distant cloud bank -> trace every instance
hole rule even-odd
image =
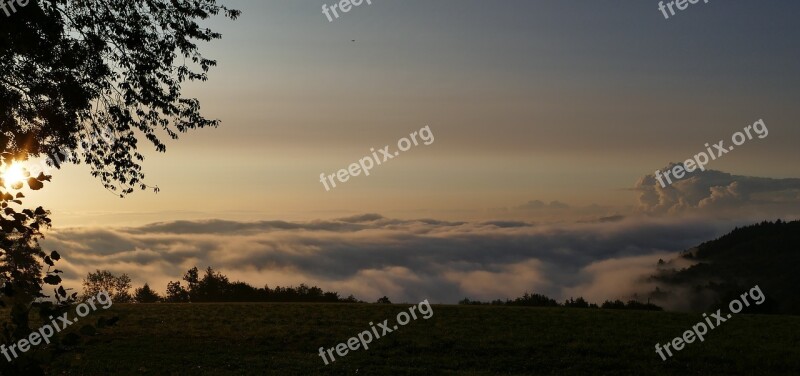
[[[256,286],[311,284],[370,301],[387,294],[393,301],[417,302],[426,299],[441,303],[454,303],[465,297],[483,300],[515,297],[527,292],[542,293],[558,299],[581,296],[593,301],[628,298],[651,290],[642,278],[651,275],[659,258],[669,259],[675,254],[726,233],[735,227],[774,218],[795,219],[800,211],[800,179],[776,179],[740,176],[711,170],[690,175],[663,189],[652,175],[642,177],[633,190],[639,195],[638,209],[595,206],[578,207],[559,202],[530,201],[522,205],[493,211],[495,220],[451,221],[432,219],[398,219],[370,213],[335,219],[299,222],[276,220],[267,221],[189,220],[156,223],[135,227],[80,227],[50,230],[42,244],[46,250],[54,249],[63,253],[66,280],[79,289],[81,279],[89,270],[106,269],[116,273],[128,273],[138,285],[147,282],[162,292],[169,280],[179,280],[188,268],[212,266],[235,280],[241,280]],[[548,215],[558,215],[550,222]]]
[[[406,220],[387,218],[377,214],[367,214],[333,220],[298,222],[276,221],[242,222],[220,220],[167,222],[127,228],[100,228],[86,227],[51,230],[43,244],[44,248],[60,250],[65,260],[66,279],[75,287],[80,287],[80,280],[89,270],[106,269],[116,273],[129,273],[138,286],[146,281],[162,292],[169,280],[178,280],[188,268],[212,266],[235,280],[241,280],[257,286],[307,283],[372,301],[385,294],[395,301],[413,302],[428,298],[436,302],[453,303],[465,297],[473,299],[513,298],[527,291],[543,293],[559,299],[581,295],[593,300],[624,298],[647,287],[636,283],[653,268],[657,260],[715,237],[733,228],[701,222],[654,219],[624,219],[554,226],[534,225],[521,221],[453,222],[430,219]]]

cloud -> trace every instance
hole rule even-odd
[[[608,222],[545,226],[513,221],[471,222],[450,222],[427,219],[401,220],[372,214],[324,221],[294,222],[277,221],[239,222],[218,220],[165,222],[136,227],[104,229],[87,227],[51,230],[42,244],[46,250],[59,250],[65,258],[59,264],[71,286],[80,287],[80,280],[89,270],[108,269],[115,273],[129,273],[137,286],[147,282],[162,292],[169,280],[179,280],[188,268],[211,266],[235,280],[242,280],[256,286],[294,285],[308,283],[369,301],[387,294],[393,301],[413,302],[428,298],[438,302],[453,303],[465,297],[476,299],[514,298],[527,291],[543,293],[559,299],[584,294],[595,296],[619,296],[619,286],[635,283],[634,275],[644,271],[647,261],[669,252],[677,252],[718,236],[733,228],[701,221],[678,221],[654,219],[618,219]]]
[[[640,294],[644,291],[651,291],[657,285],[646,282],[644,277],[654,274],[654,265],[661,259],[668,259],[674,257],[674,253],[666,252],[656,252],[646,255],[615,258],[593,262],[581,270],[579,277],[583,279],[583,282],[571,287],[566,288],[564,292],[572,296],[582,296],[592,302],[600,303],[606,300],[614,300],[619,299],[624,301],[635,295]]]
[[[624,220],[627,216],[616,214],[618,215],[614,215],[585,220],[577,221],[580,223],[590,223],[594,222],[599,223],[605,223],[616,222]]]
[[[648,175],[640,179],[634,188],[639,194],[638,210],[645,213],[658,214],[671,214],[697,213],[712,216],[736,216],[751,215],[763,217],[793,216],[800,213],[800,178],[781,179],[741,176],[713,170],[701,171],[697,170],[688,174],[683,178],[663,188],[654,175]],[[661,171],[665,171],[681,164],[672,164]]]
[[[520,221],[502,221],[498,220],[496,221],[487,221],[482,223],[485,225],[491,225],[502,228],[526,227],[531,226],[529,223]]]
[[[531,200],[523,204],[514,206],[493,208],[485,210],[480,217],[475,217],[471,219],[488,221],[484,223],[495,223],[499,226],[513,225],[528,226],[533,224],[582,222],[586,223],[593,222],[613,221],[621,218],[625,215],[634,213],[633,205],[623,206],[604,206],[595,204],[580,206],[572,205],[559,201],[552,201],[548,203],[541,200]]]
[[[517,209],[526,210],[530,210],[559,209],[568,209],[570,206],[564,203],[557,201],[552,201],[548,204],[543,202],[539,200],[532,200],[518,207]]]
[[[509,291],[543,291],[551,289],[551,285],[545,276],[543,270],[543,263],[535,259],[512,264],[490,265],[483,270],[447,270],[444,275],[445,279],[457,286],[459,290],[465,297],[469,297],[473,300],[492,300],[502,297],[507,297]]]

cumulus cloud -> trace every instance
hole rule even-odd
[[[65,270],[68,283],[77,288],[88,270],[107,269],[117,273],[128,273],[138,286],[147,282],[162,292],[169,280],[179,280],[185,271],[194,266],[212,266],[235,280],[241,280],[256,286],[294,285],[308,283],[369,301],[387,294],[394,301],[418,301],[427,298],[437,302],[452,303],[465,297],[476,299],[514,298],[527,291],[543,293],[559,299],[571,296],[620,297],[619,287],[634,284],[650,260],[652,267],[664,253],[681,251],[722,234],[734,226],[716,226],[706,222],[616,218],[613,222],[580,223],[556,226],[534,225],[519,221],[451,222],[430,219],[406,220],[387,218],[376,213],[332,220],[299,222],[276,221],[240,222],[219,220],[163,222],[138,227],[110,228],[85,227],[50,230],[43,244],[46,250],[58,249],[64,257],[58,268]]]
[[[800,214],[800,178],[778,179],[735,175],[713,170],[702,171],[694,170],[682,179],[669,184],[662,178],[667,187],[662,187],[654,175],[648,175],[640,179],[634,188],[639,194],[639,202],[638,209],[642,212],[656,214],[668,214],[699,213],[714,216],[740,216],[750,214],[763,217],[792,216]],[[681,164],[672,164],[661,171],[665,171]]]

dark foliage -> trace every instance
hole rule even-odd
[[[146,188],[140,163],[145,159],[137,150],[139,140],[149,141],[159,153],[166,149],[159,132],[174,139],[181,133],[192,129],[217,126],[220,121],[206,119],[200,113],[199,100],[182,96],[182,84],[192,81],[205,81],[210,68],[216,65],[216,61],[205,58],[199,51],[197,43],[221,38],[220,34],[200,26],[197,22],[219,14],[235,20],[240,12],[217,4],[215,0],[177,1],[162,0],[86,1],[36,0],[0,21],[0,147],[19,160],[42,155],[49,156],[56,167],[62,162],[86,163],[107,188],[122,195],[132,192],[135,187]]]
[[[530,294],[526,292],[523,296],[507,302],[506,305],[517,306],[547,307],[557,307],[558,303],[554,300],[544,295],[533,293],[535,294]]]
[[[176,282],[170,281],[167,286],[167,289],[165,298],[165,302],[172,303],[184,303],[189,302],[189,293],[186,289],[181,286],[180,282]]]
[[[55,268],[56,263],[61,260],[61,256],[56,250],[46,254],[40,247],[39,240],[44,237],[41,230],[50,226],[49,212],[40,207],[20,210],[14,207],[21,205],[24,194],[18,191],[26,185],[31,190],[40,190],[51,177],[40,174],[37,178],[23,172],[29,178],[24,182],[7,182],[0,179],[0,307],[7,308],[10,317],[2,322],[0,337],[1,344],[12,344],[26,338],[34,331],[29,320],[31,313],[38,314],[42,322],[49,322],[51,316],[58,316],[68,311],[76,300],[78,294],[70,292],[62,286],[61,270]],[[0,375],[44,375],[45,359],[50,359],[78,346],[82,337],[78,333],[67,337],[57,333],[50,340],[50,344],[36,347],[26,352],[18,352],[18,357],[9,362],[4,359],[0,362]],[[12,154],[4,153],[0,159],[0,169],[6,169],[12,162]],[[51,287],[53,295],[48,295]]]
[[[118,277],[109,271],[105,270],[96,270],[96,272],[89,272],[83,281],[83,300],[96,295],[102,291],[107,292],[115,303],[129,303],[133,301],[133,297],[130,295],[131,283],[131,278],[124,273]]]
[[[565,301],[563,305],[564,307],[581,308],[590,308],[590,304],[582,297],[580,297],[577,299],[570,298],[569,300]]]
[[[143,287],[136,289],[133,298],[136,303],[154,303],[159,302],[164,299],[160,296],[153,290],[150,287],[146,282]]]
[[[590,303],[582,297],[575,299],[571,298],[561,305],[555,300],[540,294],[530,294],[526,292],[524,295],[513,300],[508,299],[504,301],[499,299],[489,302],[474,301],[466,298],[458,302],[459,305],[491,305],[514,306],[543,307],[589,308],[619,309],[630,310],[643,310],[662,311],[662,308],[650,303],[643,303],[633,300],[629,301],[627,304],[619,300],[605,302],[599,307],[594,303]]]
[[[797,271],[797,266],[800,262],[800,221],[786,222],[779,220],[775,222],[764,222],[736,229],[718,239],[704,243],[683,253],[682,257],[697,263],[689,267],[678,269],[669,267],[671,263],[659,264],[659,272],[650,279],[660,284],[650,297],[656,299],[668,296],[674,287],[688,287],[699,296],[705,292],[711,292],[718,298],[713,302],[699,299],[693,308],[699,311],[715,310],[717,308],[726,307],[728,303],[756,285],[762,290],[767,299],[762,305],[746,307],[743,312],[758,313],[800,314],[800,294],[797,295],[796,286],[800,285],[800,275]]]
[[[633,300],[631,300],[626,303],[620,300],[608,301],[607,299],[601,306],[601,308],[608,309],[633,310],[658,311],[663,311],[663,308],[651,303],[643,303]]]
[[[267,286],[263,288],[257,288],[240,281],[232,282],[224,275],[208,267],[201,278],[198,268],[194,267],[184,275],[183,280],[187,283],[187,287],[183,287],[179,282],[168,282],[165,301],[171,303],[194,302],[328,302],[333,303],[338,302],[351,303],[362,302],[351,295],[345,298],[340,297],[337,292],[327,292],[316,286],[310,287],[304,284],[294,287],[284,287],[278,286],[274,288]]]

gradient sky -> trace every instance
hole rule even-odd
[[[28,196],[52,210],[57,226],[97,224],[139,224],[156,221],[204,218],[306,220],[369,212],[404,218],[428,217],[458,219],[503,217],[495,209],[512,208],[533,200],[560,201],[576,207],[591,205],[622,207],[636,205],[636,194],[630,190],[641,177],[703,150],[703,144],[729,138],[732,133],[763,117],[771,135],[748,143],[708,167],[740,175],[779,178],[798,177],[800,100],[800,49],[796,15],[800,13],[800,3],[784,1],[714,1],[697,4],[666,21],[653,1],[460,1],[374,0],[329,23],[320,10],[324,1],[247,1],[229,2],[245,12],[238,21],[215,19],[208,25],[224,34],[223,39],[206,45],[204,52],[220,62],[207,83],[186,85],[186,93],[201,99],[205,115],[223,120],[223,127],[192,132],[169,144],[166,155],[149,152],[145,167],[149,182],[163,189],[158,195],[143,191],[119,200],[88,175],[85,165],[53,172],[54,182],[46,189]],[[399,157],[326,193],[318,174],[335,172],[369,153],[369,149],[392,143],[427,124],[436,136],[433,145],[413,148]]]

